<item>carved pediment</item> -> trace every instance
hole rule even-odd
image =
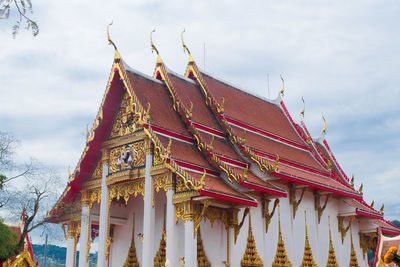
[[[109,137],[110,139],[127,135],[135,132],[140,129],[135,123],[136,119],[134,109],[134,105],[130,96],[127,92],[123,96],[121,103],[114,120]]]

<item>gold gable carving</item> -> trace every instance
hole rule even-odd
[[[110,174],[119,171],[127,169],[139,167],[144,166],[145,162],[145,144],[144,139],[140,141],[124,145],[111,149],[110,154],[110,163],[109,172]],[[125,163],[122,157],[128,151],[134,152],[134,158],[132,162]]]
[[[134,105],[130,95],[126,92],[123,96],[119,109],[114,120],[111,131],[109,137],[111,139],[117,137],[124,136],[133,133],[139,129],[135,122],[135,116]]]
[[[97,163],[97,164],[91,176],[92,181],[93,180],[97,179],[101,179],[102,177],[102,166],[101,161],[100,159]]]

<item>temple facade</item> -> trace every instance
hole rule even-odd
[[[398,235],[400,230],[383,219],[383,208],[377,210],[363,200],[362,188],[354,190],[354,179],[349,179],[335,158],[326,140],[324,130],[316,140],[312,138],[301,118],[295,121],[288,112],[283,101],[284,86],[276,99],[270,100],[255,96],[199,70],[187,47],[182,43],[189,57],[186,73],[178,74],[167,68],[153,43],[152,47],[157,55],[154,73],[151,77],[132,69],[122,58],[113,42],[109,39],[115,50],[114,60],[104,96],[94,123],[87,135],[86,147],[64,191],[48,216],[48,220],[63,225],[67,246],[66,267],[76,266],[76,249],[79,241],[79,267],[87,266],[93,239],[98,243],[98,267],[115,266],[232,266],[368,266],[367,251],[376,248],[378,227],[386,235]]]

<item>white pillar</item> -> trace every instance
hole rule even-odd
[[[89,220],[89,206],[85,205],[86,206],[82,206],[81,217],[81,229],[80,236],[79,263],[79,267],[88,267],[89,265],[88,261],[86,261],[87,247],[88,242],[90,242],[90,240],[88,240],[88,227],[90,223]]]
[[[107,229],[108,204],[108,188],[106,184],[106,178],[108,174],[108,165],[104,164],[103,167],[102,177],[101,190],[100,216],[99,229],[98,257],[97,266],[100,267],[107,267],[107,262],[105,258],[105,254],[106,242],[108,236]]]
[[[172,201],[173,193],[174,193],[172,189],[168,189],[167,194],[166,215],[166,259],[170,260],[171,266],[178,266],[178,260],[176,254],[176,250],[175,227],[175,213],[174,206]]]
[[[153,239],[154,231],[154,221],[155,211],[152,205],[153,183],[152,178],[150,174],[150,169],[152,165],[152,155],[150,149],[147,149],[146,153],[145,170],[145,196],[144,205],[143,228],[143,253],[142,266],[153,266],[154,254],[155,250],[154,249],[154,237]]]
[[[185,260],[185,266],[192,267],[198,266],[197,265],[197,237],[194,236],[194,224],[193,220],[186,220],[185,225],[185,252],[184,256]]]
[[[67,243],[66,260],[66,267],[75,267],[74,264],[74,259],[75,241],[73,237],[67,237]]]

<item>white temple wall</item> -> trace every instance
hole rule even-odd
[[[208,221],[206,222],[202,221],[200,225],[200,229],[201,237],[203,242],[203,246],[205,254],[212,266],[223,266],[221,261],[226,261],[227,257],[227,236],[224,224],[219,222],[215,221],[213,225]]]
[[[131,242],[132,235],[132,231],[133,213],[135,218],[134,233],[136,252],[138,260],[141,266],[142,258],[142,246],[140,238],[138,238],[138,234],[143,232],[143,199],[141,195],[136,196],[138,197],[133,197],[133,196],[129,199],[127,207],[124,205],[113,204],[110,209],[110,215],[123,218],[127,218],[127,223],[124,225],[116,225],[114,229],[114,241],[110,247],[110,266],[123,266],[127,257]]]

